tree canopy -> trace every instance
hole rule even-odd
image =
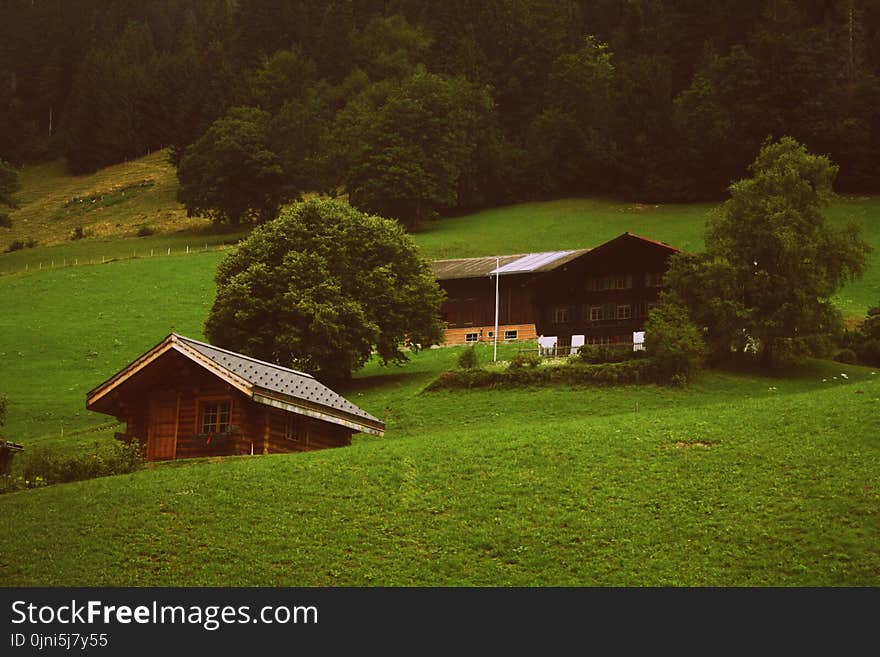
[[[609,194],[647,201],[722,199],[729,181],[739,179],[767,136],[791,135],[813,152],[828,154],[840,167],[836,183],[841,191],[880,192],[880,5],[874,0],[799,2],[792,0],[663,0],[541,0],[358,2],[347,0],[202,0],[137,3],[126,0],[40,2],[6,0],[0,30],[0,157],[15,163],[62,154],[75,172],[84,172],[171,145],[174,163],[233,107],[257,106],[285,125],[273,135],[273,152],[285,162],[284,171],[324,191],[352,185],[364,208],[408,217],[563,194]],[[475,117],[481,143],[473,154],[454,152],[448,136],[471,137]],[[467,94],[477,117],[462,115],[458,92]],[[411,129],[426,114],[425,134]],[[453,156],[448,172],[435,163]],[[355,114],[375,120],[350,121]]]
[[[729,199],[708,225],[705,256],[675,258],[668,279],[671,286],[691,308],[694,318],[707,328],[716,350],[730,349],[732,341],[750,339],[767,364],[784,355],[795,355],[814,352],[825,338],[840,329],[840,315],[829,300],[847,279],[859,276],[865,271],[870,246],[861,238],[859,225],[852,223],[841,229],[831,228],[821,209],[833,196],[832,184],[838,168],[826,157],[814,155],[794,139],[787,137],[765,144],[750,168],[753,176],[731,184]]]
[[[415,350],[438,343],[443,333],[438,316],[442,293],[434,280],[427,262],[420,258],[414,243],[397,222],[358,211],[341,201],[315,200],[288,206],[278,218],[259,227],[218,265],[217,294],[205,327],[211,342],[261,359],[315,373],[329,381],[345,380],[368,360],[373,349],[384,362],[406,360],[404,344]]]
[[[180,183],[178,198],[186,207],[188,216],[201,215],[212,217],[216,223],[227,222],[235,226],[244,219],[251,218],[263,221],[274,217],[282,203],[293,198],[296,193],[284,171],[280,157],[273,149],[269,114],[255,107],[232,108],[197,141],[186,149],[178,169]]]

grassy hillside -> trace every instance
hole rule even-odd
[[[381,401],[392,424],[387,439],[359,438],[351,448],[296,455],[245,457],[161,466],[135,474],[0,496],[0,512],[17,531],[0,535],[0,584],[29,585],[876,585],[880,584],[878,492],[878,376],[851,367],[847,384],[817,366],[799,378],[776,380],[736,373],[709,375],[693,390],[677,391],[648,387],[610,390],[566,389],[409,394],[420,374],[371,381],[361,390],[363,403]],[[453,350],[425,353],[428,369]]]
[[[83,409],[84,393],[174,329],[198,338],[214,295],[213,273],[223,253],[210,251],[177,256],[158,255],[98,265],[35,270],[35,261],[28,273],[0,277],[0,390],[10,398],[8,434],[25,441],[55,437],[105,421]],[[579,246],[602,241],[628,229],[696,249],[703,221],[711,206],[674,206],[648,209],[602,201],[566,200],[496,209],[432,224],[415,237],[428,257],[520,252]],[[880,302],[880,268],[875,260],[865,278],[846,287],[838,297],[841,307],[855,317],[863,315],[869,304]],[[880,254],[880,199],[853,199],[832,208],[831,216],[837,223],[852,215],[863,220],[876,250]],[[0,256],[0,269],[9,257],[45,258],[54,250],[40,248]],[[86,240],[53,249],[84,248],[93,256],[102,242]],[[145,243],[140,239],[111,241],[120,250]],[[189,237],[157,237],[144,240],[181,240]],[[546,222],[553,230],[540,230]],[[73,444],[68,434],[64,444]]]
[[[89,175],[75,176],[70,174],[62,160],[24,167],[20,175],[21,191],[15,195],[21,207],[12,212],[13,228],[0,230],[0,251],[14,240],[36,239],[41,246],[67,242],[74,228],[81,227],[87,236],[104,239],[134,236],[140,226],[146,226],[157,232],[168,232],[206,226],[206,220],[187,218],[184,208],[176,201],[177,183],[175,168],[169,164],[167,151],[159,151],[146,157],[106,168]]]
[[[0,496],[0,515],[17,531],[0,534],[0,584],[293,584],[560,584],[879,585],[880,581],[878,498],[879,372],[820,362],[776,378],[749,372],[708,372],[686,391],[654,387],[576,388],[420,392],[431,377],[455,364],[457,349],[435,349],[419,354],[407,366],[383,368],[371,362],[343,393],[388,423],[387,438],[358,437],[351,448],[288,456],[231,458],[156,465],[141,473]],[[188,231],[124,239],[142,220],[151,193],[159,211],[172,202],[167,181],[138,188],[134,198],[77,214],[62,201],[80,193],[70,186],[50,203],[37,193],[21,208],[50,234],[88,216],[97,225],[107,217],[118,234],[0,255],[0,289],[0,391],[9,397],[8,437],[33,446],[73,452],[110,441],[113,419],[84,411],[84,394],[173,330],[198,338],[214,295],[213,273],[223,254],[213,248],[235,237]],[[512,206],[432,223],[414,237],[430,258],[524,252],[594,245],[627,230],[697,250],[709,205],[653,206],[572,199]],[[861,217],[876,251],[867,278],[844,289],[837,303],[854,317],[880,299],[880,198],[845,199],[828,211],[835,224]],[[98,265],[57,266],[100,257],[121,259]],[[207,244],[208,250],[177,256],[164,253]],[[62,215],[40,220],[39,205]],[[34,191],[42,179],[35,174],[26,187]],[[517,347],[503,345],[502,359]]]
[[[10,398],[7,435],[29,442],[40,435],[59,437],[63,428],[68,433],[109,419],[84,410],[85,393],[174,330],[193,337],[201,337],[201,328],[213,298],[213,271],[222,255],[212,252],[187,256],[120,261],[105,265],[70,267],[28,275],[0,277],[0,389]]]

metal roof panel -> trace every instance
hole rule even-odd
[[[334,409],[343,413],[382,425],[381,421],[322,384],[311,375],[250,357],[189,338],[175,334],[177,339],[224,368],[259,388],[315,405]]]

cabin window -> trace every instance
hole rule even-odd
[[[284,436],[286,440],[299,443],[308,444],[308,434],[307,425],[305,419],[299,415],[289,414],[286,419]]]
[[[475,332],[469,332],[471,333],[466,333],[465,338],[466,343],[474,343],[478,342],[479,338],[479,334]]]
[[[632,316],[632,309],[631,305],[627,304],[617,305],[617,319],[630,319]]]
[[[200,426],[202,434],[224,433],[228,431],[230,419],[230,401],[212,401],[200,403]]]
[[[619,275],[615,277],[614,281],[614,285],[615,289],[628,289],[632,287],[632,277],[629,273],[625,275]]]
[[[645,274],[645,287],[663,287],[663,273],[649,272]]]
[[[504,339],[507,340],[516,340],[518,337],[518,330],[505,330],[504,335]]]
[[[590,321],[594,322],[602,320],[602,306],[592,306],[589,310],[589,317]]]
[[[570,320],[570,309],[567,307],[555,307],[554,310],[554,323],[559,324],[564,323],[568,323]]]

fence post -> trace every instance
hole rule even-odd
[[[187,245],[186,248],[186,254],[189,254],[189,245]]]
[[[171,247],[169,247],[167,251],[167,255],[169,255],[170,257],[171,251]]]

